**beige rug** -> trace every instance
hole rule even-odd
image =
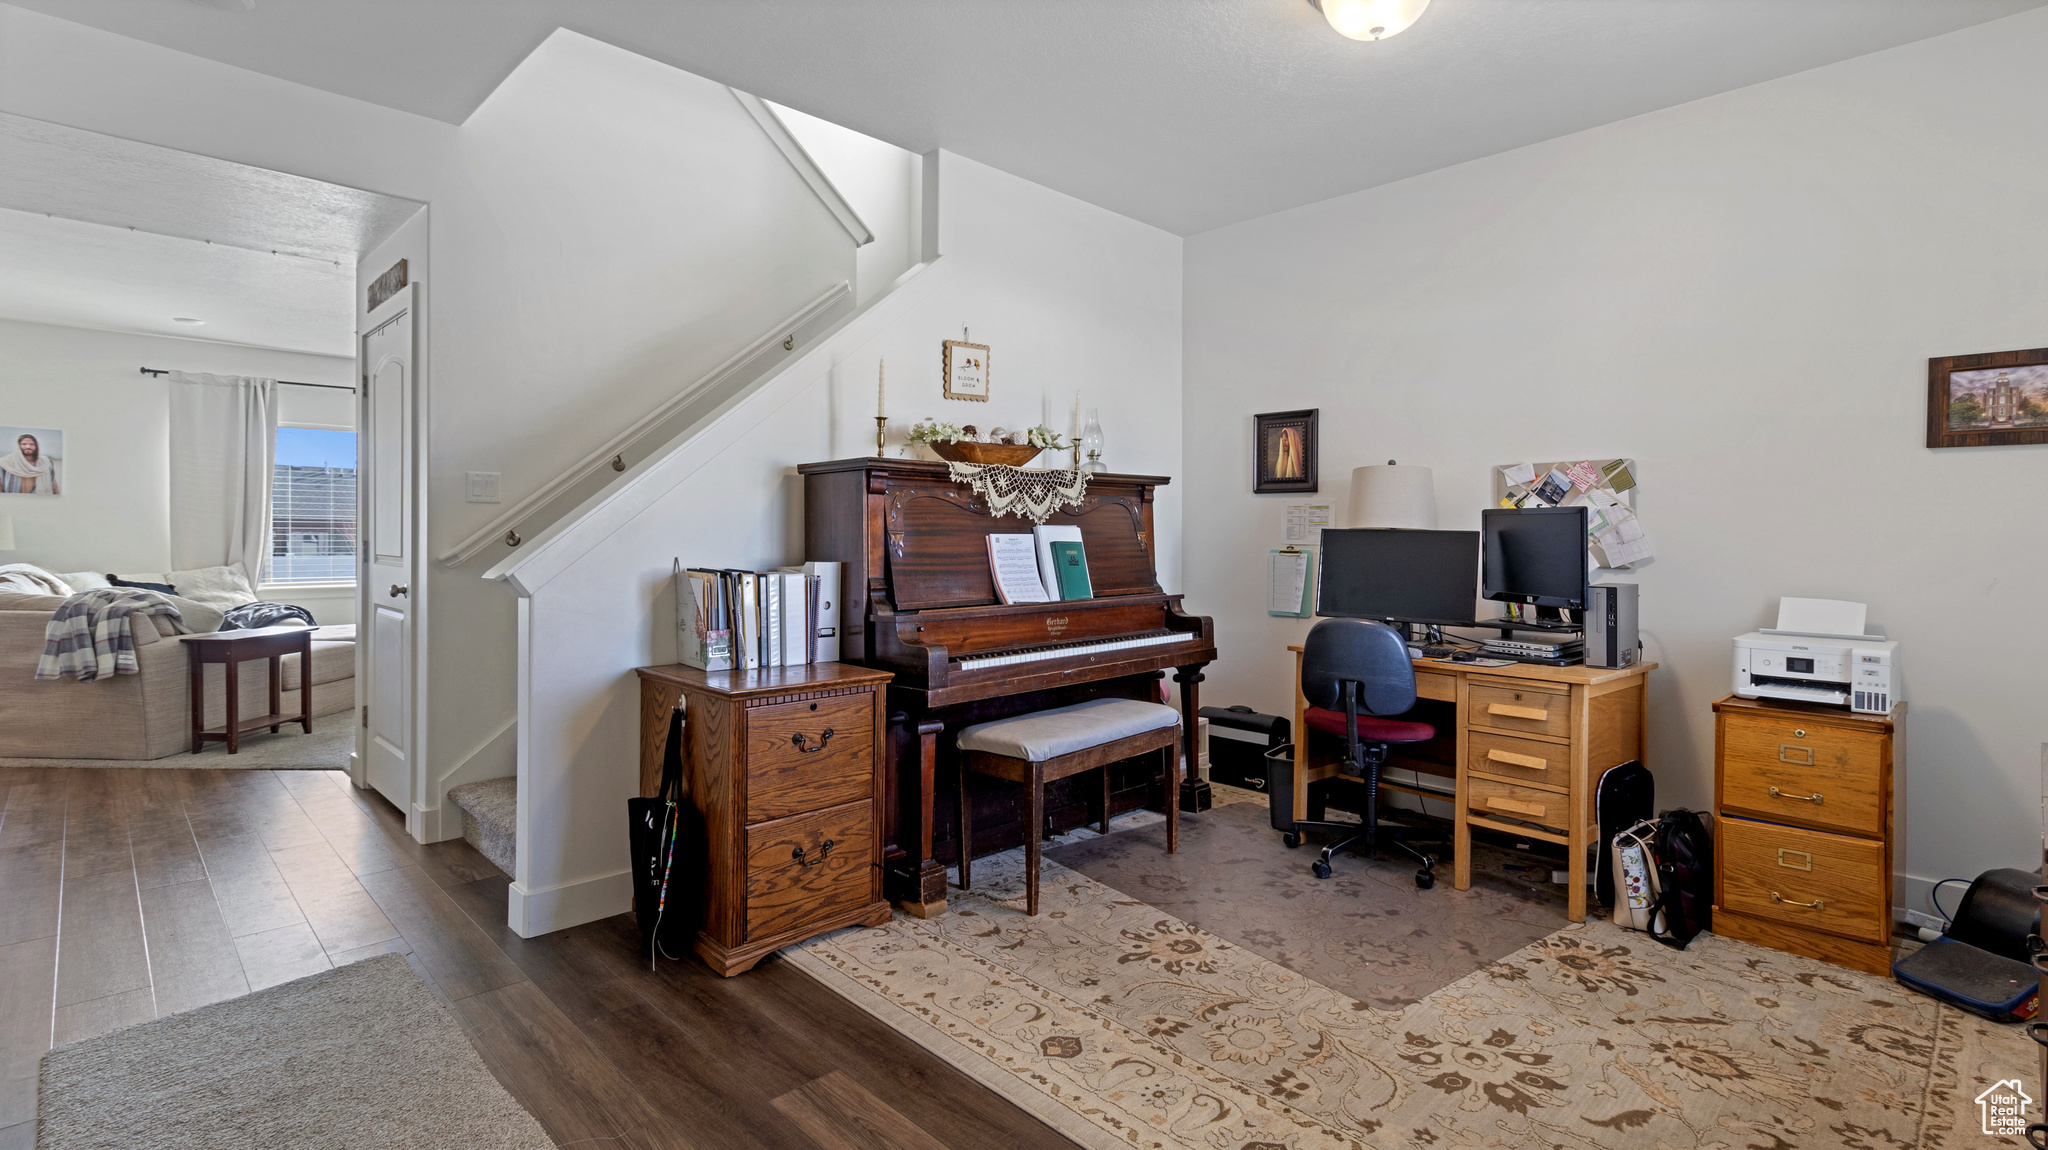
[[[1603,922],[1563,928],[1399,1010],[1379,1010],[1060,866],[1045,864],[1040,917],[1023,916],[1021,850],[976,863],[976,893],[949,892],[953,913],[931,921],[900,917],[882,928],[846,930],[783,952],[791,962],[1087,1147],[1236,1150],[1392,1147],[1860,1148],[1864,1150],[1991,1145],[1978,1129],[1974,1095],[1999,1077],[2031,1077],[2038,1055],[2016,1028],[1994,1026],[1871,976],[1708,935],[1680,953]]]
[[[449,1150],[541,1150],[555,1145],[538,1123],[491,1075],[455,1021],[413,973],[402,955],[373,958],[248,995],[52,1050],[41,1061],[37,1146],[42,1150],[208,1150],[220,1147],[291,1147],[295,1150],[434,1147]]]
[[[242,736],[238,753],[229,755],[223,743],[209,741],[198,756],[185,751],[154,760],[120,760],[0,757],[0,767],[31,768],[99,768],[250,769],[280,770],[303,769],[346,769],[355,744],[355,728],[351,725],[349,712],[315,718],[313,734],[302,733],[296,725],[287,726],[275,735],[266,730]]]

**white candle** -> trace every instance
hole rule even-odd
[[[877,418],[886,416],[885,385],[885,359],[878,359]]]
[[[1050,401],[1049,388],[1042,390],[1041,401],[1041,415],[1040,424],[1050,428]]]

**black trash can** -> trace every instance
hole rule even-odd
[[[1266,774],[1270,824],[1274,830],[1289,834],[1295,831],[1292,806],[1295,744],[1284,743],[1265,752]],[[1321,821],[1326,817],[1330,779],[1311,782],[1309,789],[1307,817],[1310,821]]]

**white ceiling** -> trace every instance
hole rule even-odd
[[[1305,0],[430,0],[255,0],[253,11],[196,0],[13,0],[28,8],[342,94],[459,124],[554,27],[567,27],[919,152],[942,147],[1185,235],[2040,7],[2048,0],[1436,0],[1414,29],[1378,44],[1339,38]]]

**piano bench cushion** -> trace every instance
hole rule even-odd
[[[1172,706],[1126,699],[1099,699],[980,724],[961,729],[957,741],[959,748],[1034,762],[1041,762],[1132,736],[1179,725],[1180,715]]]
[[[1377,742],[1394,744],[1424,742],[1434,738],[1437,730],[1430,724],[1373,717],[1361,714],[1358,718],[1358,736],[1362,742]],[[1305,722],[1308,727],[1344,738],[1346,731],[1346,716],[1340,711],[1311,707],[1305,713]]]

